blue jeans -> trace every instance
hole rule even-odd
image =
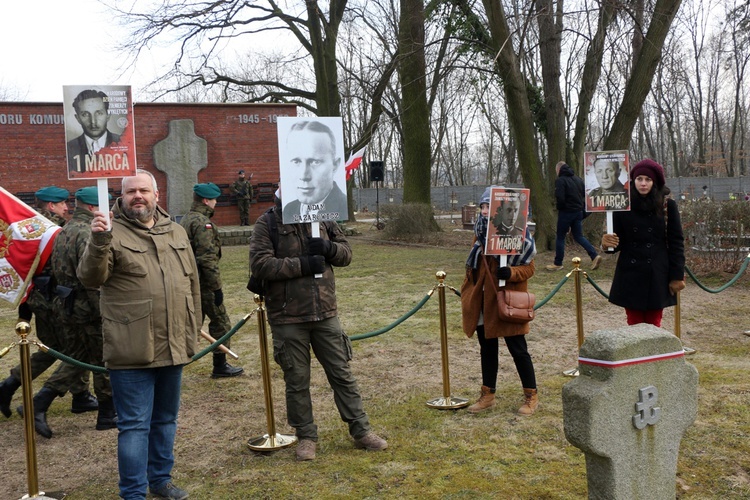
[[[113,398],[118,417],[118,458],[120,497],[127,500],[134,499],[142,500],[146,498],[148,486],[155,488],[171,480],[171,472],[174,462],[173,446],[175,438],[180,400],[182,365],[145,369],[110,370],[110,380],[113,392]]]
[[[554,264],[558,266],[562,265],[564,257],[565,247],[565,240],[568,230],[570,229],[573,237],[576,242],[583,247],[592,260],[598,255],[596,250],[590,242],[584,237],[582,228],[583,214],[580,210],[571,212],[562,211],[558,213],[556,239]]]

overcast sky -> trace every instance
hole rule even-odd
[[[147,56],[139,59],[138,68],[129,68],[123,76],[120,66],[124,58],[113,51],[117,41],[128,35],[96,0],[78,0],[67,2],[57,0],[3,1],[3,13],[0,22],[0,90],[20,100],[40,102],[62,102],[62,85],[132,85],[135,100],[141,87],[154,78],[154,66]]]

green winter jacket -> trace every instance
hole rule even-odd
[[[149,229],[138,221],[127,218],[121,211],[121,199],[117,199],[113,209],[112,231],[92,233],[77,269],[77,276],[85,287],[100,287],[100,304],[103,332],[103,359],[108,369],[135,369],[188,364],[195,352],[196,340],[202,317],[198,273],[190,243],[184,230],[180,225],[171,221],[168,214],[157,206],[155,225]]]

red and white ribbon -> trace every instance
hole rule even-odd
[[[603,360],[581,357],[577,358],[580,364],[611,368],[616,368],[658,361],[673,359],[685,356],[684,349],[676,352],[659,354],[650,356],[613,361]]]

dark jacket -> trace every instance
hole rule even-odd
[[[325,270],[321,278],[316,278],[312,275],[303,275],[300,258],[307,255],[307,237],[311,235],[311,224],[283,224],[280,203],[279,201],[270,215],[276,218],[277,243],[274,251],[274,241],[265,214],[257,219],[250,239],[250,271],[254,277],[265,282],[265,299],[269,324],[292,324],[327,319],[337,316],[337,307],[333,266],[344,267],[350,264],[352,257],[351,248],[337,223],[328,221],[320,223],[320,237],[332,242],[331,254],[326,258]]]
[[[571,167],[565,164],[561,168],[558,176],[555,182],[555,187],[556,207],[559,212],[580,212],[584,210],[585,187],[583,181],[580,177],[576,176]]]
[[[609,302],[622,307],[641,311],[662,309],[676,304],[676,297],[669,292],[669,281],[684,280],[684,241],[678,208],[675,200],[667,199],[667,227],[665,232],[664,208],[657,209],[658,213],[646,210],[643,198],[636,194],[631,201],[631,211],[619,211],[613,213],[613,228],[619,239],[619,245],[614,252],[620,252],[611,288]]]

